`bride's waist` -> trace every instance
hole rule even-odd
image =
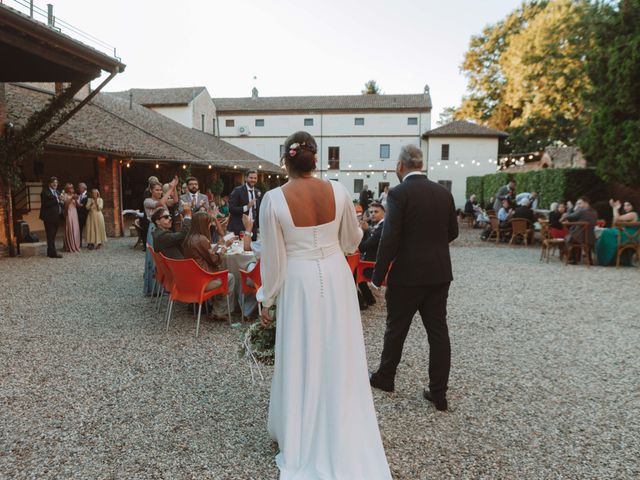
[[[309,259],[313,260],[326,258],[335,254],[341,251],[340,245],[337,242],[332,244],[321,246],[316,247],[309,249],[300,249],[289,251],[287,253],[288,257],[292,258]]]

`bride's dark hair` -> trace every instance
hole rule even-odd
[[[303,131],[298,131],[288,137],[285,142],[283,159],[289,171],[295,173],[306,173],[315,170],[316,166],[316,160],[315,156],[317,151],[317,144],[313,136],[307,132]]]

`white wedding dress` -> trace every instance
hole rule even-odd
[[[264,306],[277,305],[277,325],[274,374],[272,382],[268,426],[271,437],[279,443],[280,453],[275,457],[281,480],[364,480],[391,479],[379,431],[369,382],[361,320],[354,280],[343,253],[355,251],[362,236],[352,202],[346,189],[338,182],[330,182],[333,187],[336,215],[333,221],[319,226],[295,227],[284,194],[280,188],[269,191],[263,198],[260,209],[262,294]]]

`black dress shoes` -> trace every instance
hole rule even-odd
[[[48,255],[50,259],[51,258],[63,258],[60,254],[57,254],[53,255]]]
[[[369,375],[370,381],[370,385],[375,388],[382,390],[386,392],[394,392],[394,382],[387,382],[380,380],[376,373],[370,373]]]
[[[446,396],[435,398],[429,389],[423,389],[423,397],[427,400],[433,403],[436,409],[440,411],[445,411],[448,409],[448,405],[447,401]]]

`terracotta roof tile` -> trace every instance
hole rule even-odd
[[[443,136],[449,137],[454,136],[483,137],[504,137],[508,136],[508,133],[495,129],[462,120],[457,120],[428,131],[423,134],[423,138]]]
[[[132,92],[133,96],[133,102],[142,105],[187,105],[204,90],[207,88],[203,86],[197,86],[193,87],[170,88],[156,89],[138,89],[136,88],[118,92],[107,92],[110,94],[127,100],[128,101]]]
[[[306,96],[227,98],[214,98],[213,101],[218,112],[269,111],[298,110],[303,111],[342,110],[374,110],[413,109],[427,111],[432,108],[431,97],[427,94],[385,94],[322,96]]]

